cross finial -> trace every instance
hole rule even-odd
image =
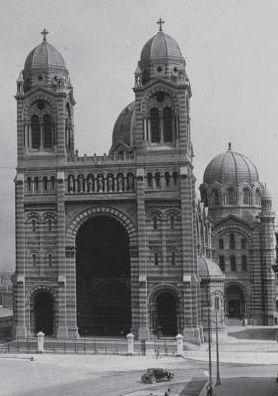
[[[230,141],[228,144],[228,150],[231,150],[232,144]]]
[[[156,22],[159,26],[159,31],[162,31],[162,24],[166,23],[165,22],[165,21],[161,19],[161,16],[157,22]]]
[[[41,33],[43,36],[43,40],[45,43],[46,39],[46,36],[49,32],[44,28],[42,32]]]

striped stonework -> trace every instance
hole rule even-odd
[[[38,77],[33,69],[31,81],[18,81],[17,108],[17,135],[18,153],[17,176],[15,181],[16,197],[16,272],[14,280],[14,312],[16,337],[25,337],[42,330],[57,338],[75,338],[85,335],[105,335],[114,331],[118,336],[130,331],[140,340],[154,337],[183,335],[187,341],[200,343],[203,339],[204,320],[208,319],[203,305],[207,305],[202,276],[206,276],[208,288],[223,289],[223,279],[211,283],[209,272],[213,264],[205,264],[201,276],[198,261],[199,253],[212,257],[209,218],[202,214],[203,228],[198,218],[192,160],[193,155],[190,130],[189,102],[191,95],[190,84],[185,72],[185,63],[182,57],[178,64],[168,65],[164,72],[159,64],[151,64],[153,78],[147,79],[149,70],[138,71],[134,90],[136,103],[124,112],[125,121],[131,119],[129,142],[115,140],[108,156],[81,156],[74,150],[73,115],[74,100],[72,87],[68,77],[68,71],[63,69],[63,80],[46,64],[47,71]],[[45,121],[45,114],[51,121],[50,126]],[[121,129],[121,138],[125,135]]]

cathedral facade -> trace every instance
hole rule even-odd
[[[197,202],[192,160],[193,155],[190,126],[190,83],[185,70],[185,61],[175,40],[164,32],[160,21],[159,31],[144,45],[135,73],[133,92],[136,100],[123,109],[115,123],[110,153],[103,156],[79,156],[74,143],[74,100],[73,89],[63,57],[46,39],[44,30],[42,43],[30,52],[17,81],[17,172],[15,180],[16,200],[16,270],[14,278],[14,320],[16,337],[33,336],[39,331],[61,338],[97,335],[105,336],[124,335],[131,332],[141,340],[157,335],[172,336],[181,333],[188,341],[201,342],[208,325],[208,312],[219,310],[220,325],[222,327],[225,307],[224,284],[225,277],[213,258],[219,260],[212,247],[213,237],[217,242],[226,226],[234,217],[228,216],[223,207],[219,212],[224,225],[220,225],[210,197],[211,186],[206,177],[202,190],[203,203]],[[271,208],[266,207],[259,224],[272,224]],[[271,317],[271,297],[269,293],[267,308],[257,305],[258,316],[263,308]],[[248,225],[243,234],[249,249],[251,243]],[[265,247],[265,262],[271,259],[271,245]],[[265,270],[263,277],[267,290],[272,281]],[[263,232],[271,232],[266,227]]]

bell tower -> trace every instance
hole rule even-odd
[[[16,96],[17,104],[17,135],[18,157],[18,166],[20,166],[35,161],[38,165],[46,160],[49,161],[53,160],[63,162],[68,156],[72,156],[74,152],[73,111],[73,107],[75,103],[73,96],[73,88],[70,81],[69,74],[62,56],[55,47],[48,43],[47,38],[48,32],[44,29],[41,33],[43,37],[43,41],[31,51],[26,60],[23,71],[20,72],[17,82],[17,92]]]
[[[171,150],[176,149],[181,150],[191,158],[192,154],[191,149],[189,105],[191,94],[190,82],[186,74],[185,67],[186,64],[179,47],[176,41],[164,32],[162,26],[165,22],[160,18],[157,23],[159,26],[159,30],[144,46],[141,52],[141,56],[135,71],[135,84],[134,88],[135,96],[135,125],[133,137],[134,145],[137,149],[151,151]]]
[[[55,321],[52,317],[53,327],[50,331],[59,336],[67,336],[67,327],[65,317],[65,280],[65,243],[64,239],[65,221],[65,203],[64,168],[74,153],[74,133],[73,110],[74,105],[73,90],[63,56],[47,40],[48,32],[44,29],[41,33],[43,37],[42,42],[31,51],[27,57],[23,69],[19,74],[17,81],[17,92],[15,98],[17,102],[17,172],[15,180],[16,218],[16,270],[14,280],[14,303],[15,335],[20,338],[38,332],[38,323],[26,312],[25,301],[29,296],[33,308],[42,302],[49,302],[49,312],[54,312],[53,301],[58,300]],[[57,289],[49,286],[58,284]]]

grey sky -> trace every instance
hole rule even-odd
[[[75,107],[75,136],[76,146],[81,154],[105,153],[110,149],[113,125],[122,108],[133,100],[134,71],[143,45],[157,30],[156,20],[160,17],[165,18],[164,30],[178,42],[187,63],[187,72],[191,82],[193,94],[191,102],[192,135],[195,153],[194,166],[199,186],[205,167],[212,157],[227,149],[227,142],[232,141],[233,149],[246,155],[257,165],[261,182],[266,182],[274,198],[274,204],[277,211],[278,183],[276,177],[277,172],[278,122],[278,0],[170,0],[39,0],[0,0],[1,49],[0,66],[0,125],[2,138],[0,148],[1,209],[0,244],[1,254],[0,269],[14,268],[14,189],[13,180],[16,161],[16,104],[14,98],[17,76],[28,54],[41,40],[40,32],[44,27],[50,32],[48,39],[64,56],[71,78],[77,103]]]

